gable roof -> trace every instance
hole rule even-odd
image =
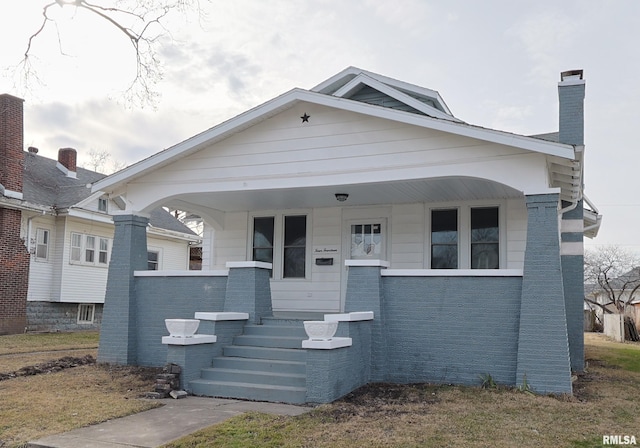
[[[23,198],[28,203],[36,204],[57,210],[71,208],[80,204],[92,195],[89,185],[107,176],[103,174],[78,167],[76,171],[76,178],[68,177],[56,166],[58,161],[30,152],[24,152]],[[194,232],[161,207],[150,212],[150,223],[153,227],[193,235]]]
[[[93,184],[92,191],[112,191],[132,180],[162,167],[267,119],[302,102],[306,102],[450,133],[553,156],[566,161],[575,160],[574,146],[556,142],[470,125],[454,117],[438,93],[432,90],[399,81],[353,67],[349,67],[310,90],[295,88],[235,117],[124,169]],[[372,89],[379,93],[377,98],[360,94],[366,89]],[[385,98],[391,98],[385,105]]]

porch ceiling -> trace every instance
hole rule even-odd
[[[325,186],[321,187],[250,191],[240,191],[184,194],[171,199],[162,205],[195,213],[210,210],[217,210],[226,212],[241,211],[310,208],[340,206],[359,206],[398,203],[427,202],[456,202],[468,200],[495,199],[522,197],[523,193],[505,185],[481,179],[458,177],[382,183]],[[345,202],[337,202],[335,193],[345,193],[349,195]]]

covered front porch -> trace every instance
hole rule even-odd
[[[344,299],[336,310],[275,309],[273,265],[255,260],[228,261],[219,269],[178,272],[146,271],[145,218],[133,215],[115,216],[116,230],[98,361],[144,365],[164,365],[168,360],[184,367],[183,387],[196,394],[288,402],[329,402],[368,382],[421,382],[479,384],[481,375],[489,374],[499,383],[511,385],[527,383],[537,392],[571,393],[571,361],[581,347],[570,347],[561,262],[558,220],[559,195],[531,195],[517,202],[525,209],[525,248],[520,266],[491,269],[425,269],[423,263],[405,261],[393,247],[401,238],[390,231],[392,241],[382,254],[392,260],[371,257],[338,259],[334,265],[312,264],[318,268],[335,267],[345,278]],[[162,344],[165,335],[164,318],[192,318],[201,313],[246,313],[246,320],[202,320],[199,333],[215,335],[217,341],[198,345]],[[307,338],[302,330],[302,319],[323,320],[342,315],[335,337],[351,339],[350,345],[332,348],[302,348]],[[228,375],[241,375],[242,367],[222,367],[231,359],[261,373],[241,382],[245,385],[230,387]],[[351,320],[350,313],[372,312],[373,319]],[[396,230],[402,226],[395,219],[403,215],[391,213],[388,224]],[[321,283],[324,276],[312,270],[313,279]],[[401,208],[414,208],[416,204],[397,204]],[[290,381],[296,386],[278,384]],[[423,204],[417,209],[431,210]],[[268,363],[267,371],[258,369]],[[215,379],[223,370],[223,379]]]

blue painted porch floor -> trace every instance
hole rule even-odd
[[[306,403],[306,350],[301,348],[303,340],[307,339],[302,320],[321,320],[324,315],[317,313],[286,313],[263,319],[260,325],[247,324],[244,328],[243,334],[235,337],[231,345],[224,347],[222,356],[213,359],[212,367],[201,370],[201,378],[190,382],[188,388],[194,395],[296,404]]]

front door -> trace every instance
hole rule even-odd
[[[351,259],[360,260],[374,259],[387,260],[387,217],[377,217],[375,218],[345,219],[343,227],[343,246],[341,288],[341,309],[344,309],[348,274],[348,270],[345,265],[345,260]]]

